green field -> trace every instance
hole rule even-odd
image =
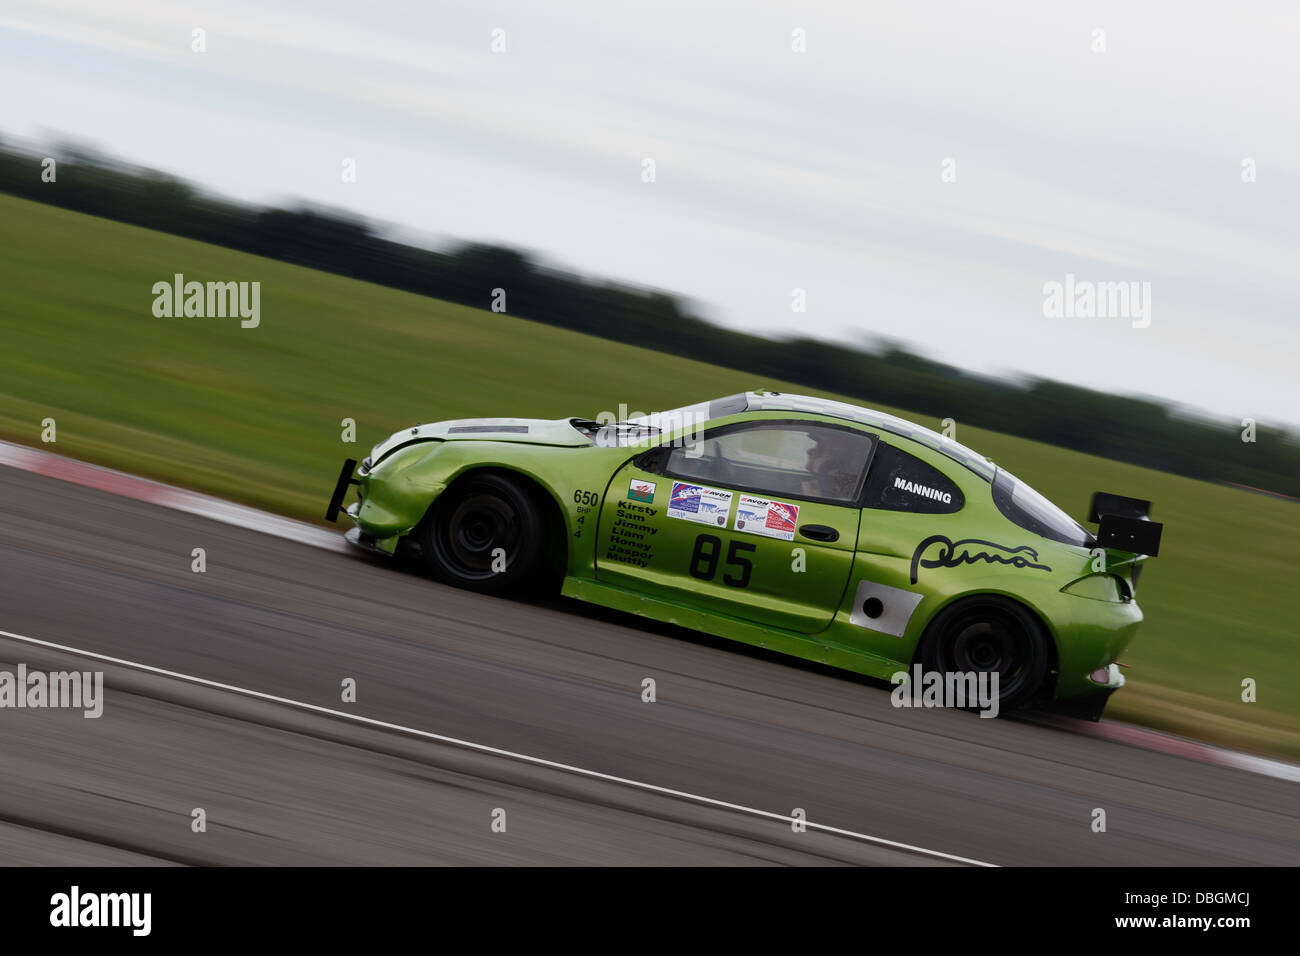
[[[625,405],[646,412],[761,386],[815,394],[826,393],[423,297],[0,195],[4,344],[0,354],[0,436],[39,446],[43,418],[57,420],[57,441],[52,450],[319,522],[341,458],[362,457],[372,444],[403,425],[458,417],[593,415]],[[1145,469],[962,425],[961,408],[953,408],[959,440],[988,455],[1082,519],[1094,489],[1153,499],[1154,517],[1166,523],[1162,556],[1150,562],[1140,596],[1148,620],[1126,658],[1134,686],[1117,695],[1111,714],[1261,749],[1300,755],[1300,650],[1292,582],[1300,561],[1300,505]],[[154,318],[152,285],[179,272],[189,279],[261,281],[261,327],[241,330],[238,319]],[[1242,679],[1258,683],[1259,704],[1240,702]],[[357,421],[357,444],[341,443],[343,418]],[[892,409],[897,414],[938,428],[938,422]]]

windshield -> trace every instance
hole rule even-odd
[[[993,483],[993,496],[995,504],[1002,514],[1021,528],[1051,540],[1081,547],[1091,547],[1094,542],[1093,536],[1082,526],[1042,495],[1004,470],[999,468]]]
[[[743,411],[745,395],[741,394],[711,401],[700,402],[678,408],[651,413],[629,412],[625,405],[620,407],[618,412],[601,412],[593,419],[569,419],[574,427],[601,447],[647,447],[661,436],[676,436],[667,443],[671,446],[695,446],[702,440],[705,423],[710,420]]]
[[[626,418],[627,423],[657,428],[665,433],[675,431],[681,428],[698,428],[708,421],[745,411],[747,406],[746,395],[742,393],[719,399],[704,401],[674,409],[652,413],[648,415],[638,414]]]

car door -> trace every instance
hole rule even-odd
[[[960,465],[913,445],[912,450],[930,456],[931,464],[898,446],[905,440],[884,434],[877,445],[861,501],[863,508],[857,543],[857,555],[849,586],[852,598],[849,622],[853,626],[836,637],[854,649],[882,657],[897,659],[911,651],[902,642],[929,587],[932,573],[918,564],[918,547],[928,541],[957,541],[970,532],[961,518],[966,499],[958,482],[948,472],[962,469]],[[937,549],[932,547],[926,556],[933,556]]]
[[[803,633],[816,633],[829,625],[842,598],[852,567],[858,533],[863,482],[877,442],[875,435],[856,428],[803,420],[759,420],[710,429],[702,440],[686,446],[656,448],[629,461],[616,473],[600,511],[596,567],[598,580],[698,609]]]

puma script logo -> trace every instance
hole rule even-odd
[[[1009,565],[1014,567],[1051,571],[1050,567],[1040,563],[1037,551],[1029,546],[1010,547],[979,539],[964,539],[954,542],[943,535],[933,535],[923,540],[917,547],[912,557],[910,578],[912,584],[917,584],[919,567],[932,568],[946,567],[951,568],[978,562]],[[922,557],[933,546],[938,546],[932,557]]]

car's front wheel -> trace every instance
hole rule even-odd
[[[422,548],[429,570],[442,581],[482,593],[521,593],[529,590],[541,579],[545,545],[545,521],[536,500],[520,482],[493,472],[463,477],[437,499],[422,529]]]
[[[998,596],[990,595],[961,600],[941,611],[923,636],[919,657],[925,670],[940,673],[984,673],[997,675],[999,710],[1009,710],[1028,703],[1042,684],[1049,667],[1048,637],[1036,616],[1021,604]]]

